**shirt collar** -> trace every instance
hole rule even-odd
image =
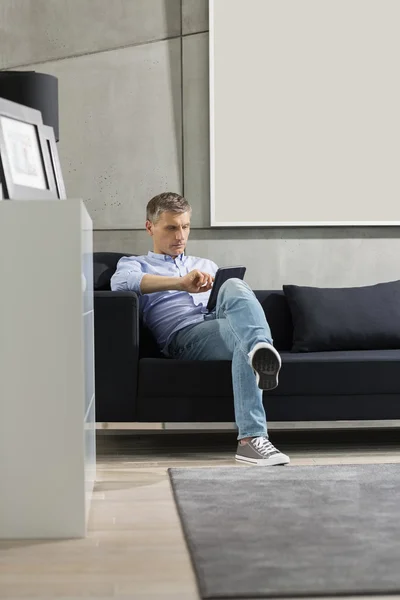
[[[148,251],[148,256],[159,260],[170,261],[174,261],[174,259],[168,255],[152,252],[154,251]],[[181,253],[181,254],[177,256],[175,260],[179,260],[182,262],[184,262],[185,257],[184,253]]]

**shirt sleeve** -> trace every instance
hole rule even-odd
[[[215,275],[219,267],[218,266],[215,262],[211,261],[210,262],[214,270],[213,271],[213,275]]]
[[[116,271],[112,277],[110,282],[112,291],[131,291],[135,292],[139,295],[142,295],[140,287],[141,281],[145,274],[142,270],[142,266],[139,262],[128,257],[122,257],[118,262]]]

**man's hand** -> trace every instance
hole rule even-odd
[[[209,291],[212,287],[214,276],[196,269],[190,272],[186,275],[180,279],[180,286],[181,291],[185,291],[191,293],[199,293]]]

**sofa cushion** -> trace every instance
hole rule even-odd
[[[115,273],[118,261],[124,256],[131,256],[133,254],[112,252],[95,252],[93,255],[93,286],[96,291],[110,291],[110,281],[113,274]]]
[[[280,351],[290,350],[292,345],[293,331],[292,317],[286,297],[282,291],[254,290],[255,295],[261,304],[270,327],[274,345]]]
[[[349,288],[322,288],[285,285],[283,287],[291,311],[294,327],[292,352],[299,352],[345,350],[394,349],[400,348],[400,280],[368,286]]]
[[[303,353],[295,353],[287,352],[281,353],[282,367],[279,386],[275,390],[264,393],[264,398],[268,400],[268,396],[300,396],[325,395],[400,394],[400,379],[398,375],[400,359],[400,350],[370,350],[366,351],[350,351]],[[231,361],[193,361],[170,359],[143,358],[139,362],[139,375],[138,396],[149,398],[153,397],[172,398],[179,396],[197,399],[209,396],[216,397],[233,397]]]

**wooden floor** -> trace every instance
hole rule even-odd
[[[162,433],[150,435],[112,435],[101,433],[97,437],[98,459],[97,482],[91,509],[89,533],[87,539],[60,541],[0,541],[0,598],[40,598],[44,600],[52,598],[124,598],[150,600],[198,600],[195,580],[174,504],[166,471],[170,466],[239,466],[233,459],[236,443],[234,434],[180,434]],[[270,437],[277,447],[291,456],[291,466],[275,468],[294,468],[299,465],[372,463],[400,463],[400,433],[396,431],[349,431],[272,433]],[[239,468],[257,468],[243,465]]]

